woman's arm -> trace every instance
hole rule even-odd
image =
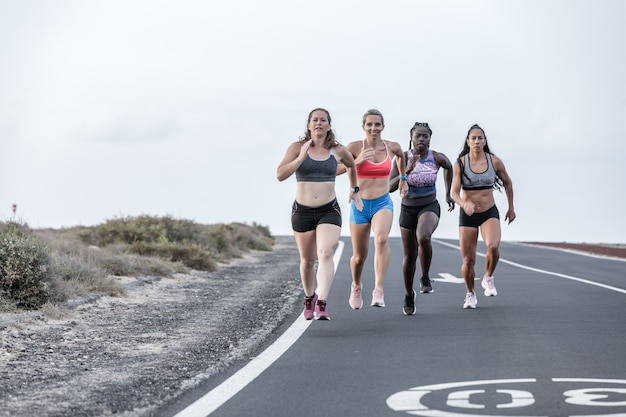
[[[400,146],[397,142],[387,141],[388,147],[395,156],[395,160],[397,168],[399,173],[403,173],[398,177],[398,182],[397,187],[399,190],[400,196],[403,197],[408,193],[408,185],[406,181],[406,177],[402,179],[403,176],[405,176],[406,168],[405,154]],[[390,186],[391,189],[391,183]]]
[[[507,212],[505,216],[505,221],[508,221],[509,224],[516,219],[516,214],[514,210],[514,195],[512,181],[501,159],[493,155],[492,154],[492,159],[494,167],[498,176],[502,181],[507,199],[508,207]]]
[[[305,159],[312,140],[305,142],[293,142],[288,148],[284,156],[277,169],[277,179],[281,181],[285,180],[295,173]]]
[[[350,187],[352,189],[358,186],[358,180],[356,170],[356,166],[354,158],[352,154],[346,147],[342,145],[338,145],[335,149],[336,154],[338,155],[343,166],[345,166],[349,177]],[[363,203],[361,198],[359,192],[353,192],[351,189],[349,196],[349,201],[354,200],[357,210],[361,211],[363,208]]]
[[[446,201],[448,205],[448,211],[453,211],[455,207],[455,202],[451,195],[451,191],[453,176],[452,164],[448,158],[445,154],[433,151],[433,155],[436,163],[444,170],[444,180],[446,192]]]

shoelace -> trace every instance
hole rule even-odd
[[[320,312],[324,312],[326,308],[326,302],[318,302],[318,307]]]
[[[308,310],[312,310],[313,308],[313,297],[309,298],[305,298],[305,309]]]

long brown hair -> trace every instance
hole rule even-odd
[[[313,113],[317,111],[323,111],[326,115],[330,126],[331,123],[331,118],[330,114],[327,109],[321,108],[314,108],[309,114],[307,120],[307,128],[304,134],[304,137],[301,138],[301,142],[306,142],[312,138],[311,133],[308,127],[312,117]],[[327,133],[323,146],[328,149],[339,145],[339,144],[331,127]]]

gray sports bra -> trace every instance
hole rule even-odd
[[[461,176],[461,182],[463,190],[477,190],[493,188],[496,178],[496,174],[490,154],[486,153],[488,167],[483,173],[476,173],[471,170],[468,153],[464,157],[464,163],[463,172]]]
[[[310,182],[334,182],[336,177],[337,161],[333,148],[331,148],[328,158],[324,160],[319,160],[313,159],[307,152],[307,157],[296,171],[296,177],[297,181]]]

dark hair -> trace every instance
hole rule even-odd
[[[475,129],[480,129],[482,132],[485,139],[485,144],[483,148],[484,152],[489,154],[494,155],[490,150],[488,144],[487,137],[485,133],[484,129],[477,124],[473,124],[469,129],[467,133],[463,148],[458,157],[457,160],[461,169],[461,173],[467,177],[464,170],[463,159],[464,156],[469,153],[470,149],[467,143],[467,139],[469,139],[470,132]],[[493,189],[500,191],[503,186],[503,181],[496,175]]]
[[[330,114],[327,109],[321,108],[314,108],[309,114],[307,120],[307,128],[304,135],[301,139],[302,142],[305,142],[311,139],[311,133],[308,127],[308,123],[309,124],[313,115],[317,111],[321,111],[325,112],[328,119],[329,124],[331,124],[331,118]],[[323,145],[325,148],[329,149],[338,145],[339,144],[336,139],[334,133],[331,128],[327,133],[327,135]]]
[[[374,116],[379,116],[381,119],[382,124],[384,127],[384,118],[382,114],[379,110],[375,109],[369,109],[363,116],[362,123],[364,126],[367,116],[373,115]]]
[[[417,127],[423,127],[427,128],[429,132],[429,136],[432,136],[432,131],[427,122],[416,122],[410,130],[410,139],[408,149],[412,149],[412,135],[414,131]]]

